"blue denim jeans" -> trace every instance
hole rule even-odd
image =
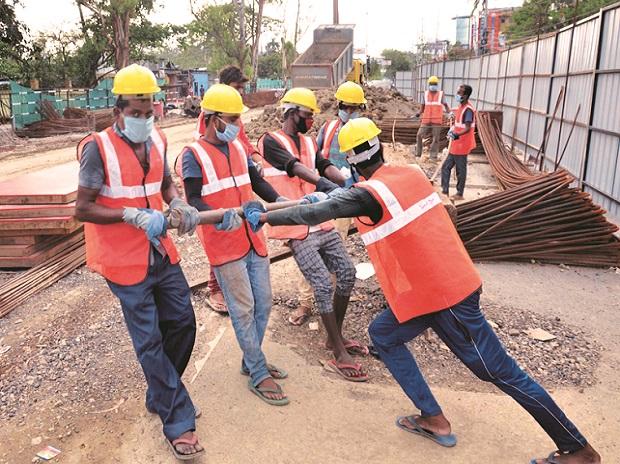
[[[164,435],[171,441],[188,431],[195,430],[195,413],[194,406],[182,381],[181,377],[188,363],[194,346],[196,330],[195,317],[190,297],[191,292],[180,266],[170,264],[169,259],[155,252],[145,280],[139,284],[124,286],[107,281],[111,291],[119,298],[130,337],[147,382],[146,407],[159,415],[163,424]]]
[[[450,308],[434,313],[414,318],[400,325],[389,308],[380,313],[369,327],[369,335],[381,358],[401,387],[424,417],[441,414],[441,409],[421,373],[411,353],[405,344],[427,329],[432,328],[453,353],[480,379],[494,384],[520,404],[542,427],[562,452],[574,452],[586,446],[586,440],[543,388],[524,372],[507,353],[480,310],[479,292],[475,292],[462,302]]]
[[[238,260],[222,265],[213,267],[215,274],[224,296],[239,345],[243,353],[242,367],[249,371],[252,381],[255,386],[270,376],[266,360],[261,347],[268,322],[272,304],[272,295],[270,279],[270,262],[268,257],[261,257],[251,250],[246,256]]]

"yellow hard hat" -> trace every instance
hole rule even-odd
[[[335,98],[340,101],[344,103],[358,105],[366,104],[368,102],[365,98],[363,89],[360,85],[356,83],[351,81],[347,81],[339,86],[335,94]]]
[[[201,103],[201,108],[208,112],[230,114],[240,114],[249,110],[243,103],[242,97],[238,91],[229,85],[221,84],[214,84],[205,92]]]
[[[133,64],[119,70],[114,77],[112,93],[116,95],[123,95],[127,96],[138,95],[151,95],[162,91],[157,84],[156,78],[152,71],[145,67],[137,64]]]
[[[428,79],[428,83],[431,84],[438,84],[439,82],[439,78],[436,76],[432,76]]]
[[[301,87],[296,87],[287,91],[280,102],[282,106],[293,106],[304,107],[300,109],[306,109],[316,114],[320,113],[320,110],[317,105],[316,97],[313,91],[309,89]]]
[[[372,120],[364,117],[350,119],[340,130],[338,136],[338,141],[341,152],[348,152],[352,150],[356,147],[366,142],[370,141],[379,135],[381,131]]]

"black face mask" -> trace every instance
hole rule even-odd
[[[313,118],[304,118],[297,114],[297,118],[296,127],[297,132],[304,134],[308,132],[309,131],[313,124]]]

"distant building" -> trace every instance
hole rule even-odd
[[[471,27],[471,37],[470,46],[479,52],[479,54],[497,52],[502,50],[506,47],[505,38],[505,32],[510,24],[511,18],[515,8],[497,8],[495,9],[488,9],[485,16],[483,10],[477,10],[472,18]]]
[[[456,31],[455,44],[465,48],[469,48],[470,42],[470,16],[458,16],[458,17],[451,18],[456,21]]]
[[[437,61],[445,59],[447,56],[449,45],[449,41],[445,40],[438,40],[440,41],[431,42],[424,44],[424,51],[425,55],[429,55],[433,61]]]

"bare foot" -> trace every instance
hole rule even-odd
[[[451,433],[451,426],[449,422],[443,414],[435,416],[429,416],[423,417],[419,415],[415,415],[414,417],[417,424],[424,429],[439,435],[447,435]],[[415,428],[413,424],[404,416],[399,422],[403,426],[414,431]]]
[[[281,389],[280,385],[275,382],[273,378],[269,377],[260,382],[257,387],[260,391],[261,388],[269,389],[278,390],[278,392],[262,392],[263,396],[269,399],[276,400],[281,400],[287,398],[287,396]]]
[[[178,443],[173,445],[175,449],[179,454],[186,455],[190,455],[198,453],[205,449],[199,444],[196,435],[191,431],[187,431],[176,439],[185,439],[191,441],[196,440],[194,445],[182,443]]]
[[[597,464],[601,463],[601,456],[588,444],[583,448],[575,452],[566,454],[553,453],[550,457],[552,457],[552,462],[563,464]],[[550,462],[548,457],[534,460],[535,464],[547,464]]]

